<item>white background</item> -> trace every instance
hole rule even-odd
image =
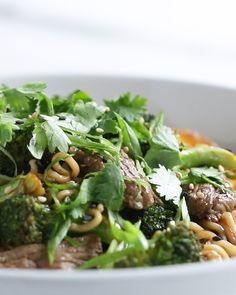
[[[0,83],[4,81],[4,77],[13,75],[63,73],[78,73],[115,74],[174,78],[228,86],[236,88],[236,1],[224,0],[220,1],[214,0],[165,0],[161,1],[157,0],[118,0],[83,0],[0,0]]]

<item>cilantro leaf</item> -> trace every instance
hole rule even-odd
[[[5,147],[8,141],[9,143],[12,139],[12,138],[14,131],[19,129],[19,128],[16,124],[17,118],[16,118],[10,113],[0,113],[0,145],[4,147]]]
[[[123,145],[128,147],[129,148],[129,152],[135,157],[142,156],[142,153],[140,145],[138,140],[134,132],[127,122],[124,120],[122,118],[119,114],[116,114],[117,120],[119,125],[121,129],[123,140]]]
[[[115,114],[112,112],[106,112],[108,113],[104,113],[101,118],[98,122],[98,127],[102,129],[103,129],[103,134],[109,134],[107,133],[116,134],[118,133],[119,126],[117,121],[116,118]]]
[[[204,176],[212,178],[217,179],[220,181],[222,181],[224,179],[223,176],[223,172],[221,172],[217,169],[212,167],[194,167],[196,168],[191,168],[190,171],[193,176],[200,177]]]
[[[53,105],[52,100],[47,97],[45,93],[43,93],[43,92],[47,86],[47,84],[40,82],[36,82],[34,83],[29,83],[17,88],[17,90],[26,95],[28,99],[30,99],[34,101],[36,101],[36,107],[34,111],[38,112],[39,113],[49,115],[53,115],[54,113]]]
[[[70,113],[60,113],[55,116],[59,117],[54,119],[57,120],[57,125],[69,129],[74,130],[81,133],[89,133],[89,132],[94,125],[98,122],[98,118],[102,115],[106,108],[97,106],[95,103],[91,102],[85,103],[82,101],[78,101],[74,107],[72,114]]]
[[[33,156],[37,159],[41,159],[45,149],[46,148],[48,143],[47,136],[44,129],[43,128],[39,123],[36,123],[33,132],[33,136],[30,141],[28,147],[29,150]]]
[[[122,205],[124,196],[124,182],[123,177],[121,173],[121,171],[117,166],[117,165],[111,162],[106,164],[105,168],[100,172],[97,175],[94,179],[93,191],[94,201],[103,203],[106,207],[110,209],[115,211],[119,211]]]
[[[67,113],[69,111],[71,104],[71,103],[70,99],[66,97],[58,96],[57,95],[51,98],[51,99],[53,106],[55,114],[60,113]]]
[[[55,121],[56,121],[58,126],[72,130],[82,133],[88,133],[89,129],[90,130],[89,126],[87,126],[81,123],[73,114],[67,113],[60,113],[55,116],[54,115]]]
[[[182,191],[180,180],[179,180],[174,172],[168,169],[161,165],[159,165],[159,168],[153,169],[153,174],[149,175],[149,179],[150,183],[155,185],[156,190],[159,194],[161,197],[165,197],[165,200],[171,200],[177,205],[178,205],[180,200],[180,196]]]
[[[177,151],[179,151],[179,144],[177,138],[171,128],[168,127],[163,124],[164,118],[164,114],[160,113],[154,121],[153,120],[154,124],[152,122],[150,128],[150,132],[152,136],[152,142],[157,145],[161,148],[163,149],[167,149]]]
[[[224,185],[227,183],[225,177],[224,173],[215,168],[211,167],[207,167],[203,166],[205,167],[197,167],[191,168],[189,173],[180,173],[183,175],[181,181],[182,184],[187,185],[185,184],[196,183],[209,183],[216,187],[218,187],[225,190],[231,190],[230,187],[231,186],[227,187]]]
[[[151,140],[151,136],[150,133],[143,123],[139,121],[133,121],[135,122],[131,122],[130,125],[136,135],[139,140],[145,142],[149,142]]]
[[[40,82],[36,82],[34,83],[28,83],[21,86],[17,88],[20,92],[27,94],[35,94],[37,92],[42,92],[47,86],[47,84],[45,83]]]
[[[45,119],[46,121],[41,124],[42,129],[44,130],[47,138],[48,146],[50,152],[52,153],[57,149],[62,152],[67,152],[68,150],[68,144],[72,144],[69,138],[68,137],[58,125],[57,122],[54,117],[50,117],[45,115],[41,115],[41,117]]]
[[[145,159],[149,165],[153,168],[160,164],[161,164],[168,168],[171,168],[182,163],[181,162],[179,151],[179,145],[178,141],[171,128],[164,125],[163,124],[164,117],[163,113],[159,113],[161,114],[151,123],[149,132],[152,136],[150,143],[150,148],[145,155]]]
[[[26,117],[34,112],[36,107],[36,101],[32,101],[28,96],[18,90],[13,88],[14,89],[8,89],[2,92],[6,100],[6,102],[10,107],[10,108],[16,117],[22,118]]]
[[[119,211],[121,207],[123,202],[124,188],[124,182],[123,177],[120,170],[115,163],[109,162],[101,172],[99,172],[94,176],[84,180],[82,183],[81,188],[78,199],[81,204],[90,201],[100,203],[102,203],[105,207],[115,211]]]
[[[54,110],[53,105],[51,99],[46,96],[46,95],[42,93],[38,93],[35,95],[35,99],[37,100],[36,112],[40,113],[41,114],[45,114],[50,116],[54,115]]]
[[[53,115],[54,113],[52,101],[42,92],[46,87],[46,83],[30,83],[17,88],[11,88],[13,89],[7,88],[2,91],[4,97],[11,110],[15,113],[14,114],[20,118],[25,118],[36,111],[45,114],[49,115]]]
[[[105,107],[101,106],[99,106],[94,102],[89,102],[85,103],[81,100],[79,100],[75,105],[73,110],[73,114],[75,115],[77,121],[81,123],[82,125],[86,127],[87,131],[85,132],[89,132],[92,127],[97,123],[97,118],[101,116],[105,111]]]
[[[80,90],[77,90],[73,92],[70,96],[71,106],[75,105],[78,101],[83,101],[85,103],[92,101],[91,100],[90,96],[85,92]]]
[[[137,95],[132,99],[130,93],[126,93],[118,98],[117,100],[106,100],[104,101],[106,105],[107,106],[113,111],[117,113],[124,119],[130,122],[136,121],[140,120],[143,116],[147,109],[147,99],[143,97]]]
[[[74,114],[74,108],[77,103],[77,102],[81,101],[85,103],[92,101],[88,94],[80,90],[77,90],[67,97],[58,96],[58,95],[55,96],[51,99],[55,113],[70,113]]]

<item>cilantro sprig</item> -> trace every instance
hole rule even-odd
[[[176,175],[175,172],[165,168],[164,166],[160,165],[159,164],[159,168],[153,169],[153,173],[149,175],[149,179],[150,183],[154,185],[156,190],[160,197],[164,197],[167,201],[171,200],[174,204],[179,205],[181,193],[182,192],[181,183],[179,179]]]
[[[131,98],[131,94],[130,93],[126,93],[118,98],[117,100],[105,100],[105,104],[114,112],[118,114],[124,119],[129,122],[138,121],[143,118],[144,113],[147,111],[147,99],[138,95],[137,95],[133,98]]]
[[[168,127],[163,124],[164,119],[164,115],[165,114],[161,113],[151,122],[149,130],[151,139],[150,142],[150,147],[145,155],[145,159],[148,164],[153,168],[159,164],[163,165],[168,168],[173,168],[173,167],[181,164],[180,154],[179,149],[180,149],[178,141],[172,129]]]

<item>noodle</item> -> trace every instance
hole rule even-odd
[[[71,170],[71,173],[64,168],[63,168],[59,162],[57,162],[52,166],[55,171],[64,176],[69,176],[67,175],[71,174],[71,177],[76,177],[79,175],[80,169],[78,164],[74,159],[74,158],[70,156],[70,155],[66,153],[58,152],[53,156],[52,161],[55,161],[57,158],[62,157],[63,157],[63,161],[67,163]]]
[[[236,256],[236,246],[229,242],[225,240],[221,240],[216,234],[210,231],[205,230],[205,229],[196,223],[192,222],[190,222],[190,228],[196,235],[200,241],[203,240],[211,243],[210,244],[210,245],[214,244],[217,245],[223,249],[230,257],[235,256]],[[211,261],[213,259],[212,257],[217,257],[216,256],[216,254],[212,253],[211,252],[212,256],[209,254],[208,252],[207,258],[211,256]],[[211,250],[208,247],[207,251],[214,251],[217,252],[216,249],[211,248]],[[203,253],[204,255],[204,250]]]
[[[103,217],[102,213],[104,210],[104,208],[102,204],[100,204],[95,208],[91,208],[88,210],[88,214],[92,216],[93,218],[92,220],[85,224],[80,224],[72,223],[70,229],[72,231],[79,232],[81,233],[89,231],[99,226],[102,221]]]
[[[47,178],[49,181],[61,184],[69,182],[71,179],[69,175],[67,176],[62,175],[57,172],[52,170],[53,169],[50,169],[47,174]]]
[[[63,158],[63,161],[67,164],[70,169],[70,171],[69,171],[61,165],[59,161],[53,164],[52,169],[49,169],[48,173],[47,174],[47,178],[49,181],[61,184],[67,183],[67,182],[71,181],[71,177],[73,178],[78,176],[80,172],[80,168],[77,162],[70,155],[66,153],[58,152],[53,156],[52,161],[55,161],[59,158]]]
[[[74,190],[63,190],[57,193],[57,199],[61,202],[65,200],[65,198],[70,196],[76,191]]]
[[[217,245],[213,244],[205,244],[203,247],[202,253],[203,257],[207,260],[216,260],[229,259],[229,256],[225,250],[221,247]]]
[[[199,221],[199,224],[205,229],[215,232],[222,237],[226,236],[225,235],[224,228],[219,224],[218,223],[206,220],[201,220],[203,221]]]
[[[236,210],[234,210],[233,212],[232,210],[232,215],[235,222],[236,222]]]
[[[220,223],[224,229],[225,233],[226,236],[229,241],[230,242],[235,245],[236,245],[236,226],[232,213],[228,212],[224,212],[226,213],[223,213],[221,218]]]

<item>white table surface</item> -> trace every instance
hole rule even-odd
[[[4,77],[13,75],[63,73],[79,73],[114,74],[173,78],[236,87],[236,2],[227,0],[223,1],[201,0],[196,1],[186,0],[145,1],[121,0],[88,0],[84,1],[76,0],[63,1],[59,0],[20,0],[0,0],[0,83],[4,82]]]

